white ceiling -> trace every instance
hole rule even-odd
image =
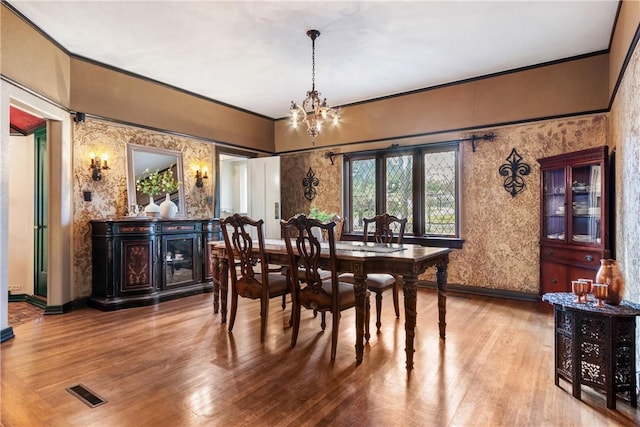
[[[618,0],[576,1],[247,1],[14,1],[9,3],[70,52],[222,102],[272,118],[287,116],[290,101],[300,102],[311,87],[311,42],[305,32],[313,28],[322,32],[316,43],[316,87],[332,106],[347,104],[608,49],[618,4]]]

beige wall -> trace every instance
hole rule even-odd
[[[273,121],[269,119],[218,104],[165,86],[92,64],[82,60],[71,59],[72,82],[70,106],[73,110],[154,128],[205,138],[212,141],[240,146],[270,152],[274,151],[273,138]]]
[[[609,66],[609,95],[611,95],[614,89],[621,71],[630,46],[635,35],[640,21],[640,1],[636,0],[628,1],[621,1],[621,6],[613,38],[611,44]]]
[[[166,86],[93,64],[82,59],[72,58],[12,12],[3,4],[0,9],[2,59],[0,63],[2,74],[17,83],[44,96],[61,105],[72,110],[187,135],[204,138],[209,140],[269,152],[274,152],[273,135],[273,120],[252,114],[176,90]]]
[[[214,204],[208,204],[207,197],[213,195],[215,170],[215,145],[206,142],[93,119],[88,119],[83,123],[73,124],[74,158],[74,188],[73,193],[75,238],[74,243],[74,276],[73,293],[75,298],[90,296],[91,290],[91,234],[90,220],[121,217],[127,214],[127,166],[126,149],[127,143],[167,149],[182,152],[183,161],[186,216],[193,218],[205,218],[214,216]],[[93,182],[89,168],[91,152],[108,154],[110,169],[102,172],[102,180]],[[195,187],[195,175],[191,168],[195,165],[208,166],[211,178],[204,181],[204,188]],[[83,198],[83,191],[92,191],[92,201],[86,202]]]
[[[333,151],[342,152],[388,146],[390,142],[413,144],[467,136],[492,129],[499,136],[493,143],[480,143],[477,153],[471,153],[468,143],[463,146],[463,177],[465,183],[462,237],[468,240],[464,250],[453,255],[450,282],[536,293],[537,267],[531,260],[537,246],[538,180],[535,158],[606,143],[607,115],[600,114],[498,127],[502,124],[605,109],[626,51],[640,20],[639,2],[624,2],[610,55],[602,55],[469,82],[345,108],[344,119],[338,130],[328,130],[319,139],[315,150],[283,156],[283,181],[290,184],[283,191],[283,215],[309,209],[298,185],[311,165],[322,183],[332,190],[318,196],[316,203],[327,210],[338,211],[341,205],[341,157],[337,155],[334,167],[323,157],[326,147],[382,139],[389,139],[375,144],[344,145]],[[153,83],[69,57],[2,5],[0,9],[2,44],[2,75],[70,109],[197,137],[180,137],[91,120],[54,131],[59,136],[73,129],[73,158],[66,156],[72,150],[65,146],[54,146],[55,186],[64,195],[72,188],[73,228],[63,220],[67,199],[53,200],[54,219],[61,225],[49,238],[60,249],[51,260],[62,279],[70,267],[73,274],[73,299],[88,295],[87,233],[89,219],[123,214],[126,206],[126,188],[124,146],[128,141],[161,146],[176,144],[192,154],[185,155],[185,172],[189,173],[189,158],[205,156],[213,160],[214,146],[198,138],[267,151],[288,152],[313,148],[305,132],[293,133],[286,119],[275,122],[214,103]],[[637,65],[630,66],[612,114],[609,139],[618,149],[619,168],[617,185],[618,239],[617,251],[628,258],[635,247],[625,239],[621,230],[637,232],[631,213],[637,210],[633,176],[637,118]],[[513,200],[502,188],[497,169],[514,146],[535,170],[526,180],[528,189]],[[87,153],[99,145],[109,150],[111,167],[102,182],[94,183],[88,178]],[[505,213],[497,212],[500,226],[483,236],[475,224],[494,220],[486,201],[496,199],[505,203]],[[193,215],[211,215],[211,210],[195,192],[187,200]],[[488,266],[479,259],[488,246],[494,246],[489,265],[506,276],[478,272]],[[53,302],[64,303],[71,297],[65,290],[57,290]],[[94,192],[94,201],[88,204],[81,199],[85,188]],[[507,232],[522,233],[520,242],[502,235]],[[396,140],[392,138],[430,132],[424,137]],[[514,272],[521,268],[522,273],[513,281]]]
[[[616,192],[615,213],[616,234],[615,257],[619,260],[626,283],[624,298],[636,302],[640,302],[640,264],[638,260],[640,252],[640,110],[640,48],[637,46],[628,65],[610,114],[609,139],[616,150],[615,159]],[[640,348],[636,348],[636,361],[640,364]],[[640,329],[636,340],[640,342]]]
[[[341,123],[336,127],[328,126],[317,139],[315,147],[320,148],[343,144],[427,133],[440,133],[559,116],[604,110],[608,105],[607,83],[608,79],[608,55],[603,54],[586,58],[468,82],[397,97],[345,107]],[[275,146],[278,153],[312,148],[310,139],[301,127],[296,131],[291,128],[290,121],[283,119],[275,123]]]
[[[2,57],[0,64],[1,74],[44,96],[64,106],[68,106],[70,98],[70,60],[68,56],[2,4],[0,8],[0,50]]]
[[[493,142],[479,142],[475,154],[469,141],[461,144],[461,237],[465,240],[464,249],[452,251],[448,273],[449,283],[533,294],[539,294],[539,223],[540,207],[539,190],[540,178],[538,158],[607,144],[607,124],[606,113],[573,118],[542,121],[520,125],[478,130],[479,135],[491,131],[497,135]],[[311,166],[319,180],[318,194],[313,203],[325,210],[342,214],[342,155],[336,156],[334,166],[324,156],[324,150],[282,156],[282,182],[289,184],[282,188],[283,217],[286,218],[298,212],[308,212],[311,205],[303,196],[302,180]],[[503,179],[497,171],[505,162],[513,147],[531,167],[531,173],[524,178],[526,189],[514,198],[503,187]],[[434,281],[434,273],[430,271],[421,278]]]
[[[9,291],[15,294],[33,294],[34,288],[34,233],[33,229],[34,221],[34,136],[12,136],[9,141],[9,219],[8,242],[8,279]]]

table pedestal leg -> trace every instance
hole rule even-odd
[[[359,364],[363,361],[364,343],[364,331],[366,295],[367,290],[366,281],[366,274],[364,273],[362,265],[355,265],[353,270],[354,274],[354,283],[356,319],[356,342],[355,346],[356,352],[356,363]]]
[[[436,280],[438,296],[439,327],[439,333],[441,338],[444,339],[446,334],[446,303],[447,281],[447,263],[446,262],[436,265]]]
[[[417,315],[416,309],[417,289],[416,276],[403,276],[404,282],[403,289],[405,313],[405,332],[406,342],[405,346],[406,358],[406,369],[413,369],[414,342],[416,321]]]
[[[227,313],[227,306],[228,284],[228,260],[225,256],[224,258],[220,259],[220,268],[219,275],[220,287],[221,319],[221,323],[226,323]]]

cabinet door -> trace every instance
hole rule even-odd
[[[568,270],[566,265],[545,261],[541,261],[541,294],[557,292],[571,292],[571,285],[568,276]]]
[[[590,244],[600,245],[603,231],[601,221],[603,211],[601,166],[598,164],[591,165],[571,166],[571,211],[570,232],[569,241],[573,243]]]
[[[566,219],[567,209],[565,168],[560,168],[543,172],[543,210],[542,233],[543,239],[556,240],[566,240]]]
[[[116,273],[116,277],[120,276],[120,285],[116,284],[116,289],[121,294],[147,292],[155,290],[154,254],[155,238],[149,238],[139,239],[131,238],[116,239],[116,244],[120,251],[120,274]]]
[[[167,235],[162,237],[162,253],[164,254],[163,267],[163,289],[168,289],[187,285],[199,282],[201,271],[202,262],[201,253],[201,236],[198,234],[178,234],[176,235]]]

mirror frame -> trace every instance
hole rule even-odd
[[[179,196],[177,217],[186,217],[186,208],[184,186],[183,161],[182,152],[147,146],[130,143],[127,143],[127,185],[128,207],[135,204],[140,205],[146,205],[148,202],[141,203],[135,199],[137,194],[135,186],[136,179],[135,174],[135,164],[134,157],[135,153],[144,153],[161,154],[176,157],[176,165],[177,173],[176,178],[179,182],[178,193]]]

